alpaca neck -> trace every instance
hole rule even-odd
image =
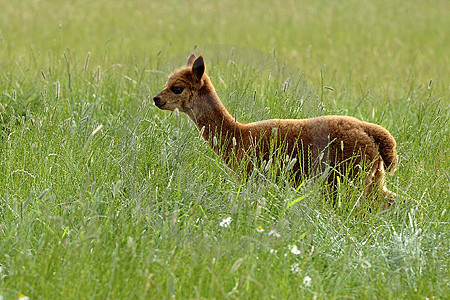
[[[218,142],[219,147],[227,147],[232,141],[232,139],[240,128],[241,124],[237,123],[226,109],[220,100],[213,88],[201,92],[199,96],[194,101],[194,107],[186,110],[186,112],[196,125],[197,127],[202,133],[203,139],[212,143]]]

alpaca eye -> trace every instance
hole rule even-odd
[[[176,94],[181,94],[183,92],[184,88],[180,87],[174,87],[170,88],[171,91]]]

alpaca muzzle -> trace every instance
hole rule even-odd
[[[166,103],[167,102],[162,102],[160,97],[157,95],[153,97],[153,100],[156,106],[161,109]]]

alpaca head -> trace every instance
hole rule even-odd
[[[208,79],[204,72],[205,68],[204,60],[202,56],[196,57],[193,53],[188,57],[187,66],[174,71],[169,77],[167,82],[165,88],[153,97],[154,102],[157,107],[164,110],[168,110],[172,111],[176,109],[186,112],[193,107],[193,102],[198,95],[200,90]]]

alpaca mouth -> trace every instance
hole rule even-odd
[[[156,106],[161,109],[166,103],[167,102],[158,103],[160,102],[154,104],[156,105]]]

